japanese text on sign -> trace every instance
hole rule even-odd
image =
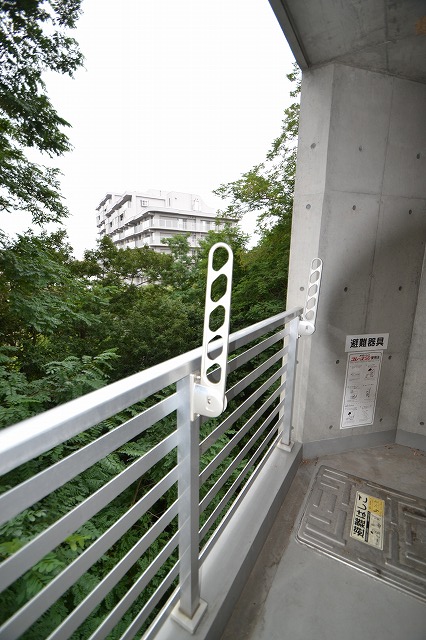
[[[341,422],[341,429],[366,425],[373,424],[377,395],[381,363],[383,354],[380,350],[376,352],[367,352],[349,353],[346,373]]]
[[[357,540],[368,544],[376,548],[383,550],[384,529],[384,501],[380,499],[361,492],[356,492],[356,498],[353,513],[350,536]]]
[[[346,352],[353,351],[367,350],[373,348],[383,350],[387,349],[389,336],[388,332],[380,334],[354,335],[346,336],[345,350]]]

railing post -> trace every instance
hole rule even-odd
[[[279,446],[287,450],[291,448],[291,433],[293,413],[294,393],[295,387],[297,352],[297,346],[299,335],[299,316],[290,320],[289,326],[287,363],[285,397],[284,407],[282,417],[282,428]]]
[[[190,632],[194,632],[208,605],[200,597],[199,570],[199,440],[200,416],[191,419],[191,399],[194,383],[193,376],[189,375],[177,383],[177,391],[179,399],[177,414],[178,444],[178,465],[179,469],[178,484],[179,513],[178,517],[179,531],[179,555],[180,599],[172,613],[173,619]]]

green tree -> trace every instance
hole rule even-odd
[[[238,329],[284,311],[288,274],[290,237],[289,223],[285,220],[277,223],[269,229],[265,229],[258,244],[249,251],[242,255],[242,276],[236,284],[233,293],[233,302],[234,316],[233,325]]]
[[[193,322],[193,316],[191,307],[185,304],[171,291],[163,287],[149,286],[140,290],[132,305],[123,310],[121,318],[116,324],[117,335],[114,342],[119,358],[114,367],[114,375],[118,378],[122,378],[169,359],[199,345],[199,328]]]
[[[89,324],[95,319],[86,317],[82,309],[84,300],[91,294],[84,282],[74,277],[69,268],[69,247],[65,242],[65,232],[61,231],[50,235],[44,232],[38,237],[28,230],[25,235],[18,235],[16,240],[10,241],[4,236],[0,239],[0,333],[4,344],[20,345],[24,339],[34,342],[39,334],[47,336],[54,334],[63,326],[72,322],[85,322]]]
[[[70,149],[70,142],[62,129],[70,124],[59,116],[49,99],[42,75],[46,71],[53,71],[71,76],[84,61],[75,40],[67,35],[68,30],[74,28],[80,13],[81,0],[0,0],[0,187],[0,211],[26,210],[31,213],[33,222],[37,224],[62,220],[68,213],[59,192],[58,169],[46,167],[31,161],[26,155],[28,149],[34,149],[51,157],[61,155]]]
[[[110,380],[120,379],[181,353],[193,346],[191,337],[193,324],[190,317],[190,310],[182,303],[177,285],[180,281],[177,274],[181,273],[181,265],[175,265],[173,255],[157,253],[148,247],[120,250],[114,245],[110,238],[101,238],[95,250],[86,251],[83,260],[74,262],[71,269],[86,281],[91,290],[108,302],[98,310],[98,323],[96,327],[88,328],[85,339],[95,351],[89,351],[90,355],[112,349],[118,355],[110,373]]]
[[[30,233],[13,241],[1,237],[0,258],[0,335],[3,345],[0,349],[0,426],[5,426],[169,358],[200,344],[208,251],[215,242],[228,242],[234,251],[232,326],[234,330],[283,309],[287,274],[295,152],[294,147],[298,107],[286,111],[282,134],[274,143],[266,161],[237,181],[221,188],[233,199],[230,205],[238,218],[251,209],[259,212],[261,235],[258,245],[247,252],[245,235],[237,228],[230,227],[210,232],[197,251],[192,252],[186,236],[167,241],[171,255],[157,254],[147,248],[119,251],[108,238],[101,240],[96,250],[87,252],[83,261],[74,260],[64,232],[37,237]],[[5,559],[115,477],[176,428],[174,414],[135,437],[0,528],[0,560]],[[177,463],[174,450],[22,576],[2,596],[0,623],[23,605],[102,535],[154,484]],[[119,540],[23,636],[23,640],[43,640],[58,625],[131,549],[176,499],[175,484]],[[107,433],[152,402],[150,398],[76,436],[2,477],[2,491],[45,469],[47,462],[63,459],[93,439]],[[177,530],[174,520],[74,634],[74,638],[88,638]],[[203,468],[247,418],[247,413],[202,456]],[[231,386],[252,370],[253,360],[229,375]],[[128,611],[110,637],[121,637],[131,619]],[[224,470],[220,465],[201,489],[202,497]],[[153,592],[150,584],[133,606],[140,609]],[[230,484],[226,485],[202,515],[205,520]],[[255,359],[259,364],[282,346],[275,345]],[[233,482],[250,454],[244,459],[227,480]],[[156,587],[164,577],[165,564],[154,579]],[[203,424],[204,436],[211,432],[212,422]],[[239,442],[243,447],[251,438],[252,430]],[[145,281],[144,287],[134,286],[139,277]],[[257,404],[249,408],[249,415],[254,415]],[[247,398],[252,391],[249,386],[243,392]]]
[[[197,264],[197,252],[189,245],[189,233],[177,235],[162,241],[170,250],[170,262],[166,267],[162,274],[162,281],[176,291],[184,292],[190,289],[194,282],[196,276]]]
[[[24,374],[30,382],[46,376],[46,365],[52,361],[61,361],[68,357],[98,356],[103,350],[95,336],[101,325],[104,310],[108,308],[109,292],[74,274],[71,269],[73,258],[63,230],[49,235],[44,232],[38,237],[29,232],[13,241],[4,237],[0,238],[0,341],[7,351],[6,356],[14,356],[5,363],[7,370]]]
[[[48,362],[42,366],[42,377],[32,379],[19,367],[19,349],[1,347],[0,352],[0,428],[16,423],[55,406],[73,399],[101,387],[108,382],[113,360],[117,357],[113,351],[106,351],[96,356],[69,356],[60,361]]]
[[[256,165],[235,181],[220,186],[213,192],[223,199],[229,199],[231,203],[219,214],[242,221],[245,214],[252,212],[258,212],[258,225],[261,232],[278,222],[287,222],[291,224],[295,175],[299,116],[299,104],[297,100],[284,110],[284,117],[279,135],[273,142],[264,162]],[[295,85],[290,95],[295,98],[300,94],[300,73],[295,63],[292,71],[287,77]]]
[[[97,249],[85,251],[83,261],[74,261],[72,268],[76,275],[88,277],[100,282],[121,287],[125,284],[130,285],[162,282],[165,278],[169,284],[171,277],[170,273],[173,269],[173,259],[171,255],[157,253],[149,247],[118,249],[109,236],[105,236],[98,241]]]
[[[242,276],[237,282],[233,292],[234,324],[241,327],[284,310],[288,273],[291,227],[296,161],[299,112],[299,104],[296,100],[285,110],[280,134],[273,142],[264,162],[255,166],[235,181],[220,186],[215,192],[219,196],[230,201],[227,207],[220,214],[241,221],[248,212],[256,212],[258,229],[260,236],[257,246],[242,255]],[[290,94],[294,99],[300,94],[300,72],[295,64],[293,70],[287,77],[295,85]]]

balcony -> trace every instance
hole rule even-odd
[[[67,487],[72,495],[74,483],[102,464],[111,464],[111,455],[129,456],[126,468],[68,510],[49,515],[42,532],[34,515],[34,532],[0,564],[0,581],[4,599],[9,602],[14,586],[28,579],[32,570],[55,558],[55,550],[80,540],[81,548],[73,560],[40,586],[25,602],[17,602],[13,615],[0,627],[0,638],[34,637],[40,616],[53,618],[48,638],[130,638],[137,637],[182,640],[189,637],[263,640],[286,637],[299,640],[320,637],[356,640],[360,619],[367,637],[424,639],[426,604],[426,579],[424,567],[424,519],[426,512],[426,466],[423,452],[395,444],[382,444],[377,447],[303,459],[303,444],[290,441],[296,354],[301,309],[296,308],[231,335],[229,344],[227,408],[220,418],[205,419],[190,413],[194,374],[200,369],[200,348],[4,430],[0,435],[0,464],[7,483],[13,469],[21,469],[22,479],[0,497],[1,525],[24,514],[43,514],[58,488]],[[305,501],[313,492],[324,464],[333,478],[324,483],[333,493],[325,497],[320,522],[333,522],[336,488],[344,474],[355,476],[358,488],[364,477],[372,495],[381,484],[392,497],[405,491],[404,504],[410,504],[411,530],[403,522],[409,562],[402,569],[385,558],[383,576],[360,551],[361,568],[350,558],[339,562],[338,553],[297,538]],[[125,551],[74,607],[67,606],[67,594],[120,544]],[[85,540],[82,532],[110,504],[120,505],[120,513],[96,538]],[[94,428],[98,437],[90,439],[62,459],[55,448]],[[25,465],[32,459],[44,460],[41,471],[29,478]],[[132,406],[132,416],[113,427],[110,418]],[[385,539],[385,557],[397,531],[395,523]],[[90,615],[104,605],[95,629]],[[62,618],[50,613],[58,601],[64,612]],[[121,498],[131,488],[134,497],[130,503]],[[223,347],[216,341],[209,350],[213,355]],[[135,447],[143,447],[145,452],[128,455]]]
[[[159,220],[154,219],[151,222],[150,226],[156,228],[162,228],[174,230],[179,231],[185,231],[189,232],[194,231],[201,233],[206,233],[212,228],[217,228],[214,222],[212,227],[209,222],[208,226],[199,222],[181,221],[175,220],[157,219]]]
[[[408,555],[405,568],[397,562],[404,557],[404,544],[417,536],[407,521],[401,526],[388,524],[389,538],[384,540],[384,551],[374,550],[364,543],[358,543],[361,563],[357,566],[337,561],[333,552],[331,535],[327,541],[329,550],[300,543],[297,538],[305,501],[324,465],[341,473],[368,479],[371,493],[377,491],[373,484],[390,488],[386,500],[387,504],[392,502],[391,494],[403,492],[411,497],[419,497],[423,508],[417,512],[419,527],[424,528],[424,508],[426,504],[426,471],[425,456],[421,451],[396,444],[388,444],[366,449],[357,449],[338,454],[325,454],[313,459],[303,461],[283,502],[263,548],[237,602],[232,606],[230,618],[221,640],[267,640],[278,638],[297,640],[324,638],[347,640],[358,640],[360,620],[365,638],[421,640],[425,637],[426,623],[425,555],[423,543],[417,545],[418,556],[414,553],[415,543],[407,545]],[[397,530],[401,534],[395,548],[397,559],[394,573],[388,583],[380,579],[379,568],[365,559],[374,560],[374,555],[383,558],[384,575],[393,563],[391,548],[397,541]],[[409,578],[414,576],[416,564],[419,571],[414,582],[418,590],[414,593]],[[332,503],[328,501],[326,516],[332,520]],[[323,503],[336,494],[333,487],[333,496],[324,494]],[[404,511],[404,506],[399,506],[399,517]]]
[[[5,488],[0,500],[1,523],[15,532],[10,538],[4,528],[0,569],[2,640],[39,638],[38,620],[48,621],[48,638],[188,638],[232,639],[353,640],[360,638],[424,640],[426,636],[426,515],[425,416],[425,336],[426,316],[424,136],[425,91],[424,8],[420,2],[351,3],[269,0],[304,72],[288,298],[297,308],[231,335],[226,410],[221,417],[204,420],[191,413],[193,378],[201,364],[198,349],[0,432],[0,466]],[[383,359],[383,378],[374,421],[339,433],[346,360],[345,338],[368,331],[389,333],[391,348]],[[320,250],[327,268],[317,335],[301,348],[297,372],[299,388],[293,431],[292,413],[300,298],[304,298],[304,262]],[[369,522],[374,522],[376,542],[369,544],[367,527],[356,524],[358,494],[372,499]],[[108,478],[101,488],[91,489],[91,473],[104,471]],[[72,508],[55,501],[55,491],[67,489]],[[95,536],[92,523],[102,512],[108,516]],[[126,462],[126,470],[114,473],[114,455]],[[57,551],[66,549],[70,562],[58,562]],[[75,450],[62,458],[61,446],[69,442]],[[125,224],[136,224],[145,213],[144,209]],[[37,473],[29,473],[31,461],[37,460]],[[32,531],[18,532],[23,520]],[[86,495],[75,490],[82,481]],[[104,214],[109,219],[117,205]]]
[[[213,220],[207,224],[203,224],[198,221],[197,222],[179,219],[176,215],[176,219],[171,219],[151,218],[140,222],[141,218],[145,215],[145,211],[142,211],[138,214],[133,216],[127,220],[123,221],[123,226],[128,227],[135,226],[134,232],[144,229],[152,228],[155,229],[168,229],[183,232],[188,232],[195,231],[201,233],[206,233],[211,229],[216,230],[221,228],[224,226],[218,224]]]
[[[191,412],[192,376],[200,369],[200,348],[4,430],[0,435],[0,469],[9,488],[0,498],[1,524],[10,523],[21,514],[37,514],[34,531],[10,551],[0,567],[1,596],[10,601],[15,586],[24,582],[48,560],[55,562],[55,551],[62,546],[81,544],[78,555],[66,566],[45,580],[25,602],[16,602],[16,610],[0,629],[0,638],[34,637],[40,616],[51,617],[50,638],[68,638],[78,631],[80,637],[105,637],[118,626],[122,637],[133,637],[145,628],[162,603],[165,607],[146,633],[155,634],[160,623],[167,619],[172,606],[177,607],[177,616],[191,625],[206,608],[199,595],[204,588],[202,567],[216,547],[239,505],[258,477],[279,458],[281,471],[274,474],[279,484],[295,472],[301,445],[288,452],[299,308],[271,318],[230,336],[229,348],[227,409],[219,419],[202,420]],[[76,483],[104,464],[112,464],[111,454],[128,457],[128,467],[85,498],[77,499],[75,507],[64,511],[59,504],[57,515],[48,506],[59,487],[66,487],[72,495],[76,490]],[[61,620],[51,611],[57,601],[66,609],[70,591],[98,562],[102,563],[114,545],[123,545],[137,531],[137,540]],[[99,513],[113,503],[119,506],[120,515],[93,539],[82,533]],[[62,459],[57,447],[94,427],[97,437],[76,445],[73,453]],[[108,612],[94,629],[85,620],[106,600]],[[133,416],[113,428],[109,418],[133,406]],[[42,470],[28,478],[28,461],[39,459]],[[132,486],[136,494],[130,504],[121,504],[119,497]],[[145,453],[132,455],[135,445],[145,447]],[[223,348],[217,340],[210,350],[214,353]],[[41,519],[46,525],[40,530]]]

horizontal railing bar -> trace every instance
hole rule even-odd
[[[75,452],[0,496],[0,525],[52,492],[88,468],[113,451],[141,433],[158,421],[164,418],[172,412],[177,409],[178,399],[177,394],[175,393],[165,399],[95,440],[81,449]]]
[[[223,516],[217,527],[201,549],[199,558],[200,560],[200,566],[202,565],[216,542],[222,533],[227,524],[233,516],[252,485],[255,482],[258,475],[274,450],[280,439],[280,434],[274,431],[275,435],[268,449],[257,465],[253,472],[248,478],[246,482],[240,490],[229,508]]]
[[[218,492],[228,479],[245,455],[276,416],[280,409],[284,406],[285,400],[282,400],[274,409],[260,426],[243,448],[238,454],[202,500],[200,504],[200,513],[204,512],[204,511],[217,494]]]
[[[239,441],[261,417],[263,414],[269,407],[285,389],[285,382],[280,386],[259,408],[244,425],[232,438],[206,467],[200,474],[200,486],[207,480],[219,465],[229,454],[229,453]],[[284,399],[280,404],[282,406],[284,403]]]
[[[201,360],[201,347],[198,348],[123,379],[5,429],[0,434],[0,473],[4,474],[42,453],[49,450],[99,422],[144,399],[199,369]],[[297,308],[275,316],[232,334],[229,340],[229,351],[234,350],[270,330],[299,315],[303,309]]]
[[[248,327],[230,336],[229,341],[229,352],[233,351],[239,348],[265,334],[285,324],[296,317],[300,316],[303,311],[303,308],[294,308],[294,309],[278,314]]]
[[[166,592],[178,575],[179,567],[179,562],[178,560],[169,573],[164,579],[151,597],[135,617],[130,625],[122,635],[119,640],[132,640],[152,611]]]
[[[287,347],[279,350],[263,363],[254,369],[242,379],[228,390],[226,394],[227,401],[229,402],[261,375],[266,371],[285,355],[286,355],[288,351]]]
[[[103,508],[174,448],[177,444],[177,432],[175,431],[117,476],[111,480],[40,534],[0,565],[2,575],[0,585],[2,589],[6,588],[22,575],[38,561]]]
[[[159,570],[164,563],[171,555],[178,545],[178,531],[170,540],[147,568],[141,575],[108,615],[94,633],[90,636],[90,640],[99,640],[105,638],[112,630]]]
[[[253,405],[255,401],[265,393],[269,388],[287,369],[287,364],[285,364],[267,380],[222,422],[200,443],[200,455],[204,454],[213,443],[242,415],[249,407]]]
[[[190,352],[176,358],[87,394],[68,403],[64,404],[3,430],[0,434],[0,473],[3,474],[25,462],[50,449],[132,405],[143,400],[193,371],[195,363],[201,360]]]
[[[274,409],[260,426],[243,448],[232,461],[231,463],[220,477],[211,488],[200,503],[200,513],[204,512],[204,511],[217,494],[223,485],[227,480],[244,456],[249,450],[275,417],[284,404],[284,399]]]
[[[178,510],[178,502],[176,501],[169,508],[149,530],[97,585],[61,624],[55,630],[50,636],[48,640],[65,640],[77,629],[93,610],[117,584],[172,520],[176,517]],[[143,577],[151,570],[154,576],[158,569],[171,554],[178,544],[178,532],[170,540],[127,593],[130,593]],[[91,637],[98,637],[95,632]],[[117,608],[117,604],[113,611]]]
[[[105,419],[167,387],[199,369],[202,352],[199,348],[15,425],[0,432],[0,473],[6,473]],[[170,390],[168,397],[4,494],[0,499],[0,525],[65,484],[169,414],[178,409],[181,395]],[[113,500],[177,446],[176,431],[51,525],[0,565],[5,589]],[[156,485],[0,628],[0,637],[9,640],[18,638],[100,559],[177,480],[178,471],[177,466]],[[179,508],[177,500],[68,616],[48,638],[60,640],[69,638],[114,587],[176,517]],[[177,532],[92,634],[91,640],[103,638],[114,628],[177,547],[179,534]],[[302,310],[298,308],[275,316],[230,335],[229,351],[238,349],[281,327],[300,314]],[[288,368],[285,363],[212,432],[200,445],[200,450],[216,439],[264,394]],[[285,388],[285,383],[277,388],[200,475],[209,477]],[[121,637],[130,639],[140,629],[147,617],[178,574],[178,562],[138,613]],[[272,411],[206,496],[211,501],[232,473],[282,408],[283,400]],[[286,326],[229,362],[228,370],[233,371],[289,334]],[[276,363],[287,352],[285,347],[273,355],[228,390],[228,400],[232,399]],[[214,512],[233,495],[276,431],[274,427],[222,499]],[[220,341],[214,341],[208,350],[213,353],[220,348]],[[210,524],[212,513],[200,532],[208,531],[214,522]]]
[[[201,529],[199,539],[201,541],[214,523],[218,516],[224,508],[227,503],[239,486],[248,472],[274,435],[275,435],[277,441],[280,436],[275,433],[276,429],[272,429],[268,434],[255,453],[245,466],[212,513],[207,520]]]
[[[252,349],[257,349],[258,346],[271,340],[269,346],[275,343],[280,339],[288,335],[288,330],[284,330],[276,334],[275,334],[269,338],[258,345],[255,345]],[[237,366],[233,367],[229,367],[234,361],[234,360],[230,360],[228,364],[228,375],[232,371],[237,369],[244,364],[246,360],[240,362]],[[268,347],[264,347],[264,349],[260,349],[248,357],[247,360],[248,361],[253,357],[264,350]],[[237,394],[230,396],[231,388],[226,393],[226,398],[228,402]],[[203,424],[210,419],[205,416],[201,416],[201,424]],[[239,358],[244,356],[249,353],[250,349],[249,350],[239,355],[235,360]],[[288,347],[285,347],[286,350],[284,354],[287,353]],[[279,338],[275,339],[277,335]],[[242,390],[240,388],[238,392]]]
[[[22,625],[19,629],[19,635],[27,629],[87,571],[93,564],[99,560],[114,543],[150,509],[155,503],[177,480],[179,470],[175,467],[106,531],[45,587],[14,615],[22,617]]]
[[[288,327],[280,331],[262,341],[233,358],[228,362],[227,373],[231,373],[254,358],[257,355],[261,353],[280,340],[283,340],[289,333]]]

